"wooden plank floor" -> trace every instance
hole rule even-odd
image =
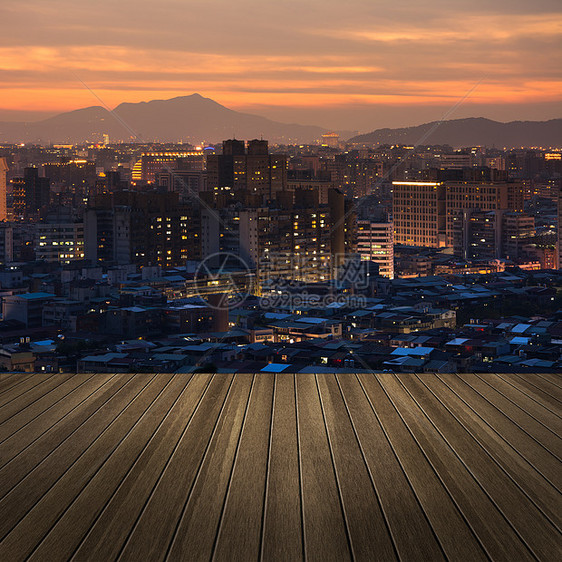
[[[0,561],[218,560],[324,561],[357,560],[550,561],[562,559],[562,377],[556,375],[424,374],[297,375],[264,373],[229,375],[150,374],[0,375]]]

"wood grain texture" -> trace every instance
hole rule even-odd
[[[266,561],[321,560],[409,561],[556,560],[562,554],[561,377],[557,375],[394,374],[304,375],[262,374],[200,374],[0,375],[0,561],[171,560]]]

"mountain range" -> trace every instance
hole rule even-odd
[[[503,148],[530,147],[562,147],[562,119],[555,119],[547,121],[518,121],[503,123],[484,118],[467,118],[438,122],[432,122],[412,127],[393,129],[385,128],[351,138],[348,142],[368,145],[383,144],[428,145],[449,145],[455,147],[482,146]]]
[[[0,142],[75,143],[101,141],[104,134],[109,135],[111,142],[125,141],[152,142],[175,142],[182,140],[193,143],[208,142],[218,142],[233,137],[245,139],[262,137],[276,143],[314,142],[328,131],[320,127],[281,123],[263,117],[231,110],[210,99],[197,94],[165,100],[135,103],[123,103],[110,111],[98,105],[64,113],[38,122],[0,122]]]
[[[0,122],[0,142],[20,142],[40,144],[98,142],[103,140],[103,134],[108,135],[111,142],[177,142],[181,140],[197,144],[204,141],[214,143],[230,138],[248,139],[261,137],[278,144],[317,142],[328,130],[321,127],[277,122],[264,117],[235,111],[198,94],[169,99],[135,103],[122,103],[111,111],[101,106],[94,106],[63,113],[37,122]],[[386,128],[348,138],[354,133],[339,130],[340,137],[354,143],[370,145],[381,144],[432,145],[446,144],[456,147],[477,145],[503,147],[535,146],[562,147],[562,118],[542,122],[532,121],[498,122],[483,118],[466,118],[425,124],[412,127],[393,129]]]

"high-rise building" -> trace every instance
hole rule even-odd
[[[444,154],[440,156],[440,160],[439,164],[442,169],[461,169],[465,168],[472,167],[474,163],[474,159],[473,155],[469,153],[464,153],[457,152],[450,154]]]
[[[205,163],[205,155],[203,150],[194,150],[192,151],[164,151],[143,153],[138,161],[134,164],[132,172],[132,180],[136,182],[142,181],[143,182],[154,183],[158,173],[179,168],[187,168],[203,170]]]
[[[523,210],[523,189],[521,183],[458,181],[439,182],[398,181],[393,183],[393,214],[395,229],[395,243],[418,246],[441,247],[454,246],[454,223],[459,211],[478,209],[483,212],[489,211],[504,210],[519,212]]]
[[[334,185],[331,180],[329,174],[320,172],[316,174],[308,170],[299,170],[295,171],[289,171],[287,183],[287,191],[293,192],[300,190],[311,190],[318,193],[318,200],[321,205],[328,204],[328,194],[329,190],[334,188]]]
[[[97,196],[84,214],[85,246],[85,258],[97,262],[113,262],[121,264],[158,265],[165,267],[184,266],[187,260],[196,260],[200,258],[199,210],[194,207],[179,204],[178,193],[141,193],[126,191]]]
[[[8,219],[7,212],[7,173],[9,169],[8,163],[6,157],[0,157],[0,221],[4,221]]]
[[[395,243],[415,246],[442,247],[446,246],[446,186],[440,182],[397,181],[393,183],[393,205],[394,239]]]
[[[0,264],[4,265],[13,261],[13,231],[11,223],[6,222],[2,222],[0,225]]]
[[[202,209],[202,252],[204,257],[216,256],[216,264],[229,262],[220,256],[236,255],[240,257],[248,268],[256,270],[259,282],[277,278],[304,281],[327,281],[330,277],[330,245],[329,210],[326,206],[310,205],[292,205],[288,208],[278,206],[255,208],[225,208],[220,210]]]
[[[248,140],[247,151],[243,141],[232,139],[223,142],[223,155],[210,154],[207,158],[207,185],[209,190],[219,190],[223,189],[238,190],[247,190],[260,196],[263,203],[275,198],[276,193],[285,191],[287,187],[287,156],[280,154],[270,154],[268,150],[268,142],[264,140]]]
[[[453,246],[453,226],[454,218],[459,211],[465,209],[478,209],[482,211],[506,210],[513,211],[523,211],[524,200],[522,186],[518,183],[509,183],[503,182],[499,183],[457,182],[446,182],[446,234],[447,246]]]
[[[94,188],[89,191],[89,196],[92,196],[104,194],[125,190],[129,187],[129,183],[121,178],[121,173],[118,171],[113,171],[107,170],[95,181]]]
[[[475,259],[494,259],[503,258],[516,260],[522,256],[524,247],[535,233],[534,222],[534,217],[526,214],[500,210],[486,211],[481,211],[477,209],[464,209],[457,212],[453,220],[453,226],[454,254],[466,260]]]
[[[38,223],[36,227],[36,247],[35,249],[36,259],[52,262],[69,263],[73,261],[84,259],[84,225],[82,222],[74,223],[70,222],[54,223],[47,222],[45,223]]]
[[[336,155],[335,159],[327,163],[327,169],[330,173],[333,186],[339,189],[348,197],[361,197],[372,195],[381,182],[383,175],[383,163],[377,160],[366,158],[360,158],[354,154],[344,154],[340,155]]]
[[[193,201],[198,197],[200,193],[206,190],[206,172],[202,170],[179,169],[160,172],[156,176],[156,182],[159,188],[163,190],[178,193],[180,197],[180,203]]]
[[[37,218],[42,209],[46,208],[49,204],[50,200],[50,182],[49,178],[39,177],[38,168],[25,168],[23,177],[12,178],[12,214],[14,218]]]
[[[457,212],[453,219],[453,226],[454,254],[460,258],[465,260],[476,259],[496,259],[501,257],[501,220],[498,214],[494,211],[482,211],[470,209],[465,209]]]
[[[557,260],[556,267],[561,270],[562,266],[562,206],[562,189],[560,189],[559,192],[557,210]]]
[[[510,259],[519,259],[524,251],[524,247],[528,242],[531,237],[535,235],[535,220],[533,216],[525,213],[509,211],[501,212],[501,235],[502,257]]]
[[[377,220],[360,220],[357,221],[357,252],[360,256],[362,260],[374,262],[378,265],[380,275],[392,279],[394,278],[394,230],[393,223],[389,221]]]
[[[335,148],[339,147],[339,136],[337,133],[333,132],[329,132],[322,135],[322,145]]]
[[[225,258],[231,254],[238,256],[252,269],[256,269],[260,284],[271,277],[310,282],[325,281],[335,277],[338,268],[355,249],[355,215],[342,193],[334,189],[330,196],[328,205],[319,205],[318,192],[313,190],[298,190],[293,193],[279,192],[277,199],[268,206],[251,206],[238,203],[217,208],[205,207],[201,212],[202,254],[205,259],[216,257],[216,265],[226,263]]]
[[[96,179],[96,162],[83,159],[75,159],[64,158],[57,162],[43,164],[43,170],[46,177],[50,178],[51,184],[69,188],[81,188],[85,190],[87,186],[94,184]]]

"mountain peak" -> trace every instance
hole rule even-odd
[[[181,140],[195,143],[206,142],[219,142],[236,134],[238,138],[265,138],[275,143],[315,142],[326,131],[319,127],[280,123],[259,116],[237,112],[197,93],[164,100],[155,100],[133,103],[127,102],[119,104],[111,113],[99,106],[61,114],[36,123],[0,123],[0,141],[17,142],[60,142],[76,143],[98,141],[107,133],[112,141],[175,142]]]

